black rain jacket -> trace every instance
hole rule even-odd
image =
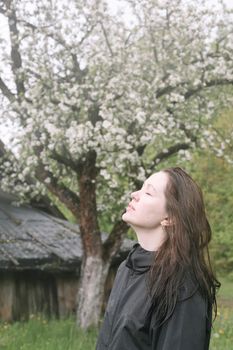
[[[151,307],[151,301],[148,295],[148,289],[146,283],[147,272],[150,268],[154,255],[153,253],[145,250],[137,243],[133,248],[124,262],[119,267],[108,303],[102,327],[98,338],[96,350],[103,350],[107,349],[112,350],[208,350],[209,346],[211,327],[211,308],[200,294],[198,290],[198,285],[194,283],[191,279],[187,279],[179,291],[178,301],[171,315],[162,325],[158,326],[158,322],[153,319],[153,315],[148,319],[147,315]]]

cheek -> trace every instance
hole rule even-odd
[[[147,212],[149,216],[154,217],[157,219],[159,218],[164,219],[164,218],[166,215],[166,213],[165,204],[163,200],[159,200],[155,202],[152,205],[148,206],[148,208]]]

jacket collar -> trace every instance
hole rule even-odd
[[[133,247],[128,256],[126,260],[126,266],[135,272],[140,273],[144,273],[149,270],[153,262],[155,254],[155,252],[146,250],[139,245],[139,243],[136,243]]]

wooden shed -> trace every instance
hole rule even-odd
[[[0,319],[5,321],[26,320],[32,315],[42,313],[49,317],[65,317],[75,312],[76,302],[82,256],[82,249],[78,226],[52,216],[35,208],[27,206],[16,206],[12,203],[15,198],[0,191]],[[129,240],[125,240],[119,254],[113,262],[107,285],[107,289],[111,288],[114,272],[121,261],[125,258],[133,243]]]

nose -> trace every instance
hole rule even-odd
[[[131,193],[131,198],[137,201],[139,200],[140,193],[139,192],[141,191],[135,191]]]

